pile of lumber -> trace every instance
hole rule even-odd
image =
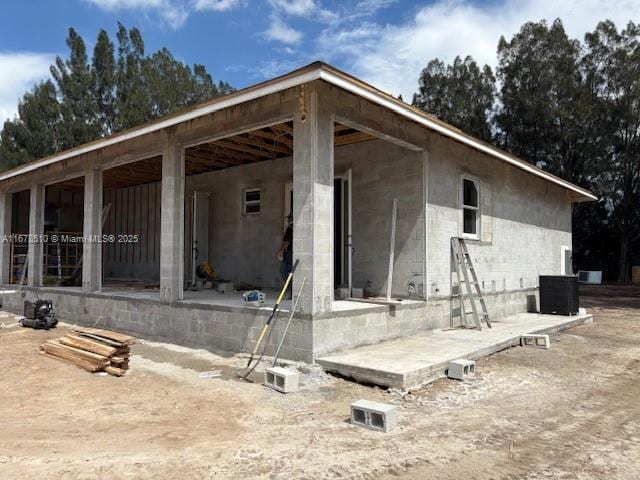
[[[51,356],[70,363],[90,372],[98,372],[103,371],[115,376],[120,376],[124,375],[129,365],[130,346],[136,342],[136,338],[122,333],[102,329],[74,327],[71,332],[57,339],[47,341],[40,346],[40,353],[47,356]]]

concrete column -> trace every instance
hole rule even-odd
[[[12,194],[2,192],[0,195],[0,284],[8,284],[10,281],[10,257],[11,243],[10,243],[12,212]]]
[[[184,149],[170,140],[163,150],[162,161],[161,224],[160,259],[160,291],[161,301],[170,302],[183,299],[184,271],[184,206],[185,172]]]
[[[85,240],[83,247],[82,280],[83,291],[88,292],[100,291],[102,283],[102,243],[98,241],[102,233],[103,174],[101,170],[94,169],[87,173],[84,180],[84,209],[83,232]]]
[[[297,295],[303,278],[307,279],[300,302],[302,313],[313,314],[331,311],[334,292],[333,277],[333,248],[334,148],[334,114],[320,101],[318,92],[314,86],[306,86],[300,90],[300,106],[294,117],[293,130],[293,211],[294,217],[293,260],[299,259],[300,263],[294,279],[293,291]]]
[[[27,286],[42,286],[43,264],[43,245],[42,238],[44,231],[44,198],[45,186],[41,184],[36,184],[31,187],[30,194],[29,233],[28,258],[28,268],[27,272],[28,278]]]

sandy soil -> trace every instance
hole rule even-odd
[[[305,369],[303,390],[296,395],[282,395],[255,384],[237,381],[232,373],[247,360],[239,357],[223,358],[206,352],[147,342],[134,346],[130,372],[123,378],[96,376],[36,353],[42,340],[63,335],[65,328],[44,332],[14,327],[0,328],[0,479],[81,479],[108,478],[203,479],[218,478],[307,479],[343,478],[348,479],[640,479],[640,288],[584,288],[583,304],[595,314],[595,323],[573,329],[553,338],[551,350],[512,348],[479,362],[479,377],[467,383],[442,380],[410,393],[389,392],[327,376],[317,369]],[[399,411],[399,428],[388,434],[368,431],[348,424],[349,404],[360,398],[397,403]],[[199,379],[198,372],[221,369],[221,378]]]

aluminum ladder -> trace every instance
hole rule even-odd
[[[465,327],[469,329],[469,323],[467,319],[467,315],[472,314],[475,325],[478,330],[482,330],[482,320],[486,323],[487,327],[492,327],[487,309],[473,264],[464,239],[456,237],[451,237],[451,245],[458,283],[458,289],[457,293],[452,292],[452,301],[456,297],[459,301],[460,316]],[[471,309],[468,311],[464,301],[467,301]],[[477,303],[479,303],[480,309],[478,307]]]

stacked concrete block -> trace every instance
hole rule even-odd
[[[282,393],[293,393],[298,391],[299,387],[299,372],[280,367],[270,367],[265,372],[265,379],[264,384],[273,389]]]
[[[452,379],[464,380],[470,377],[474,377],[476,372],[476,362],[471,360],[462,359],[458,360],[450,361],[447,373],[448,377]]]
[[[520,336],[520,346],[529,346],[537,348],[546,349],[550,349],[550,340],[549,335],[543,334],[529,334]]]
[[[294,218],[293,245],[294,258],[301,261],[293,281],[293,291],[299,291],[303,277],[307,280],[303,288],[299,309],[306,314],[315,314],[332,311],[333,293],[333,257],[332,252],[334,240],[333,233],[334,147],[334,119],[326,104],[320,102],[316,88],[312,87],[300,92],[301,105],[294,114],[293,131],[293,214]]]
[[[161,231],[160,252],[160,296],[162,301],[169,303],[183,299],[184,265],[184,191],[185,166],[184,149],[168,138],[167,143],[163,148],[162,159]]]
[[[392,430],[396,427],[397,421],[396,406],[365,400],[360,400],[351,404],[351,422],[352,424],[378,431],[388,432]]]
[[[103,175],[102,170],[92,169],[85,176],[84,189],[84,218],[83,225],[85,241],[83,248],[82,279],[82,287],[84,292],[92,292],[101,290],[102,280],[102,243],[96,240],[102,235],[103,185]]]
[[[43,273],[43,243],[41,239],[44,232],[44,199],[45,187],[41,184],[36,184],[31,187],[30,194],[29,233],[31,239],[28,250],[27,259],[28,264],[27,269],[27,284],[30,286],[41,286]]]

